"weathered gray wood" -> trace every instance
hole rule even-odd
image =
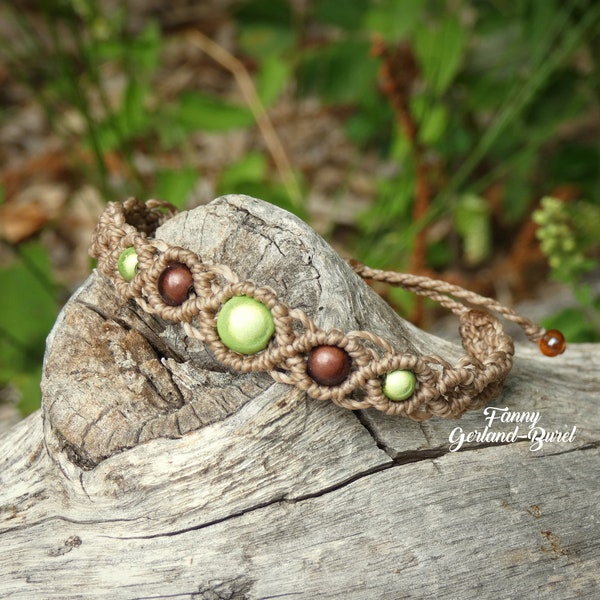
[[[600,591],[599,447],[600,443],[600,348],[594,345],[572,346],[561,358],[545,359],[529,348],[518,348],[518,358],[502,397],[492,404],[518,413],[539,411],[539,424],[549,430],[576,431],[571,442],[549,443],[534,453],[529,439],[498,445],[473,441],[457,452],[449,452],[449,435],[459,426],[466,433],[486,427],[485,415],[479,410],[458,421],[432,420],[419,424],[369,411],[354,413],[313,400],[260,374],[240,376],[224,372],[197,342],[186,340],[177,326],[163,324],[131,305],[122,307],[105,278],[94,273],[65,307],[48,342],[44,384],[44,414],[36,413],[0,437],[0,598],[223,598],[252,599],[278,597],[326,598],[521,597],[596,598]],[[368,328],[405,347],[456,358],[461,350],[400,321],[307,226],[282,211],[246,197],[232,195],[170,221],[160,230],[160,236],[234,268],[240,275],[273,286],[288,303],[301,306],[321,324],[345,329]],[[515,424],[493,422],[492,431],[510,431]]]

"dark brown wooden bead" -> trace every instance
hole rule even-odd
[[[307,361],[307,371],[309,375],[317,384],[325,386],[333,386],[338,385],[344,381],[350,373],[352,362],[350,355],[340,347],[327,345],[314,347],[309,353]]]
[[[550,357],[558,356],[564,352],[566,348],[566,344],[564,336],[559,330],[552,329],[547,331],[539,342],[540,349],[543,354]]]
[[[157,284],[159,293],[166,304],[173,306],[181,305],[188,297],[191,288],[193,284],[193,279],[190,269],[184,264],[176,262],[168,265],[159,276]]]

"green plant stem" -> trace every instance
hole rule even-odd
[[[112,109],[105,87],[99,75],[99,69],[90,59],[89,53],[86,42],[81,34],[81,29],[77,27],[75,23],[69,22],[71,33],[75,41],[78,53],[83,63],[84,69],[97,93],[104,112],[104,116],[110,124],[118,140],[118,145],[124,157],[131,174],[141,183],[141,177],[134,163],[131,145],[124,134],[122,129],[119,124],[116,113]],[[93,128],[93,138],[97,139],[95,120],[91,119],[88,125],[88,131],[90,126]],[[128,72],[129,80],[134,77],[133,72]]]
[[[86,99],[78,85],[78,79],[73,67],[72,61],[63,49],[63,45],[60,40],[56,21],[53,17],[49,9],[48,0],[43,0],[42,7],[48,26],[53,46],[53,51],[57,59],[62,75],[69,84],[71,91],[71,100],[78,109],[83,117],[86,124],[87,131],[91,144],[93,153],[100,176],[100,180],[102,193],[107,197],[109,193],[108,178],[108,170],[96,132],[94,120],[90,112]]]
[[[55,301],[59,293],[67,290],[56,283],[41,269],[31,260],[18,244],[10,244],[9,246],[19,259],[35,278],[43,289],[49,295],[51,299]]]

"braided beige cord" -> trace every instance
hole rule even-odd
[[[387,283],[430,298],[456,314],[460,314],[469,309],[463,304],[452,300],[451,295],[472,305],[484,308],[502,315],[506,319],[516,323],[522,328],[530,340],[536,342],[542,338],[546,330],[494,299],[480,295],[460,287],[441,280],[437,280],[426,277],[393,271],[386,271],[371,268],[352,259],[349,264],[361,277]]]
[[[538,339],[544,331],[497,302],[444,282],[388,271],[378,271],[356,263],[352,266],[362,277],[375,279],[403,287],[436,300],[459,316],[461,337],[467,354],[453,366],[439,357],[397,352],[385,339],[366,331],[344,332],[335,329],[325,330],[317,326],[305,313],[282,302],[271,288],[240,280],[228,266],[204,263],[197,255],[183,248],[170,246],[152,237],[157,227],[176,213],[171,204],[153,200],[143,203],[134,198],[122,203],[110,203],[99,219],[89,253],[98,260],[98,269],[112,280],[119,294],[126,300],[133,299],[144,310],[170,322],[180,323],[187,335],[203,341],[218,361],[237,372],[268,372],[275,381],[295,386],[317,400],[329,400],[342,407],[353,410],[373,407],[388,414],[405,416],[418,421],[435,416],[450,418],[460,417],[465,411],[479,408],[498,395],[512,366],[513,343],[498,320],[486,311],[471,309],[451,297],[493,310],[520,324],[533,339]],[[217,332],[216,321],[220,308],[228,299],[240,295],[254,298],[270,309],[275,325],[275,332],[267,347],[256,354],[246,355],[233,351],[223,344]],[[321,345],[339,346],[351,356],[352,366],[349,376],[339,385],[320,385],[307,373],[306,358],[310,350]],[[180,306],[167,305],[158,291],[157,281],[164,269],[173,262],[182,263],[191,270],[194,291]],[[392,401],[382,391],[382,381],[386,374],[395,370],[413,371],[417,381],[415,392],[406,401]],[[118,261],[122,251],[133,246],[138,256],[138,271],[129,283],[118,272]]]

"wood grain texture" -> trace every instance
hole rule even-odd
[[[131,305],[122,306],[106,279],[94,273],[65,307],[49,339],[45,363],[44,408],[0,437],[0,598],[130,598],[263,599],[277,597],[367,599],[479,597],[596,598],[600,593],[600,520],[597,507],[600,496],[600,348],[595,345],[572,346],[556,360],[539,357],[534,349],[517,347],[517,362],[495,407],[540,415],[538,424],[550,431],[575,431],[572,441],[548,443],[535,452],[527,438],[509,444],[474,441],[451,453],[449,436],[483,430],[488,422],[479,410],[458,421],[431,420],[420,424],[367,410],[354,413],[309,398],[260,374],[240,376],[221,369],[199,343],[186,339],[177,326],[160,322]],[[367,328],[391,340],[396,346],[455,358],[461,350],[402,322],[309,227],[284,212],[248,197],[230,196],[167,222],[158,234],[170,243],[188,247],[206,259],[226,263],[243,276],[274,287],[286,302],[301,307],[321,325],[346,329]],[[495,420],[490,430],[508,432],[516,425]]]

